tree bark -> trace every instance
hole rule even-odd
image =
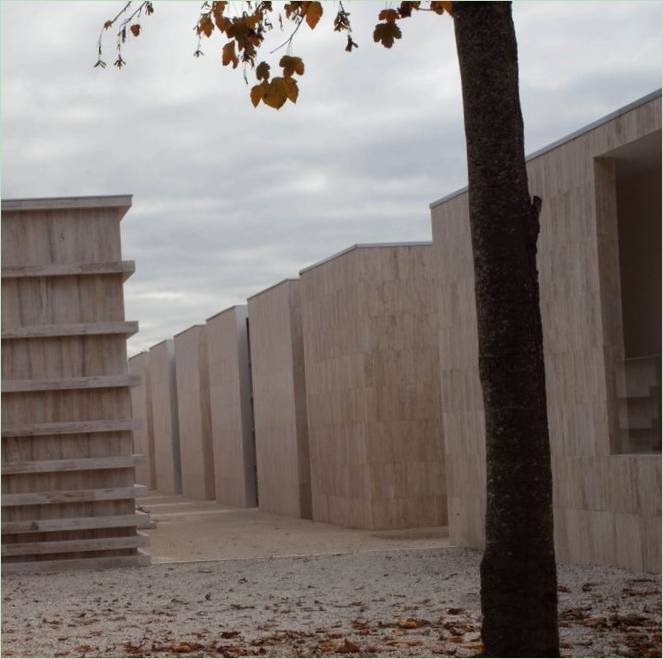
[[[517,49],[510,2],[454,2],[454,22],[462,85],[468,164],[469,199],[479,343],[479,369],[484,401],[486,429],[487,497],[485,549],[481,565],[482,633],[486,657],[559,657],[557,613],[557,583],[554,550],[551,470],[536,251],[540,199],[530,200],[524,150],[523,125],[519,97]]]

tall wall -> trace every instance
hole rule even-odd
[[[636,570],[660,571],[660,455],[614,455],[618,429],[615,366],[624,356],[622,323],[614,150],[660,129],[660,94],[528,159],[530,191],[543,199],[538,260],[540,279],[549,421],[553,466],[557,556],[560,561],[621,566]],[[451,542],[479,548],[483,543],[483,521],[485,502],[485,466],[483,406],[478,374],[477,339],[473,270],[466,191],[431,205],[439,332],[442,417],[444,429]]]
[[[174,350],[174,340],[168,339],[149,348],[149,363],[154,445],[155,489],[164,494],[180,494],[182,490],[179,427]]]
[[[446,495],[439,402],[439,384],[436,316],[432,303],[432,247],[428,244],[356,246],[301,273],[303,318],[313,513],[313,520],[360,528],[385,529],[446,525]]]
[[[179,429],[182,494],[188,498],[208,500],[215,499],[213,444],[212,446],[206,327],[201,325],[195,325],[174,336]]]
[[[122,284],[135,268],[132,262],[121,261],[120,220],[131,205],[131,196],[2,200],[2,560],[4,573],[60,568],[95,567],[145,564],[150,558],[138,550],[147,540],[136,531],[133,443],[129,386],[133,383],[127,372],[126,337],[137,331],[137,323],[125,321]]]
[[[259,507],[265,511],[305,518],[311,518],[311,489],[306,406],[306,390],[300,308],[300,280],[288,279],[248,299],[252,372],[257,472]]]
[[[137,382],[131,389],[132,418],[140,421],[140,426],[133,433],[134,452],[143,455],[144,459],[136,467],[135,474],[137,483],[145,486],[150,489],[154,489],[156,484],[155,473],[153,423],[149,363],[149,352],[142,352],[129,359],[128,364],[129,373],[135,377]]]
[[[248,342],[248,313],[246,305],[231,307],[208,319],[206,324],[208,349],[211,414],[211,428],[214,458],[216,501],[238,507],[253,507],[257,505],[256,490],[256,466]]]

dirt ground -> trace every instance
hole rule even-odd
[[[149,531],[153,561],[152,567],[2,577],[2,656],[44,657],[239,656],[475,656],[481,651],[479,603],[478,552],[448,546],[444,528],[388,533],[351,530],[249,510],[237,510],[210,503],[154,495],[140,500],[157,525]],[[660,578],[613,569],[559,566],[560,618],[563,657],[661,656]]]

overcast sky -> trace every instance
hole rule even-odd
[[[205,56],[194,60],[197,2],[156,2],[156,14],[143,20],[143,34],[125,45],[126,69],[113,68],[113,40],[106,41],[107,69],[93,68],[99,26],[122,6],[123,2],[2,1],[2,198],[133,193],[133,206],[122,222],[123,256],[136,261],[137,272],[125,285],[127,319],[140,321],[141,332],[130,340],[130,352],[139,351],[246,298],[309,265],[355,243],[430,240],[429,203],[466,184],[466,170],[459,77],[451,19],[427,13],[402,22],[403,38],[389,51],[371,41],[376,12],[392,3],[346,0],[359,50],[344,53],[345,38],[332,30],[331,19],[337,2],[325,2],[325,16],[313,32],[303,26],[291,51],[306,61],[298,103],[277,110],[252,106],[240,71],[221,67],[218,34],[205,42]],[[521,2],[513,7],[519,44],[521,91],[528,153],[660,87],[661,73],[661,3],[632,1],[626,2]],[[268,43],[275,47],[284,37],[275,30]]]

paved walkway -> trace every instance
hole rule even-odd
[[[198,501],[181,497],[150,492],[147,496],[138,499],[138,504],[149,512],[157,528],[144,530],[151,537],[149,550],[153,563],[249,558],[260,558],[307,555],[344,554],[372,551],[411,549],[430,549],[450,546],[446,527],[390,531],[370,531],[351,529],[263,512],[257,509],[239,509],[209,501]]]

